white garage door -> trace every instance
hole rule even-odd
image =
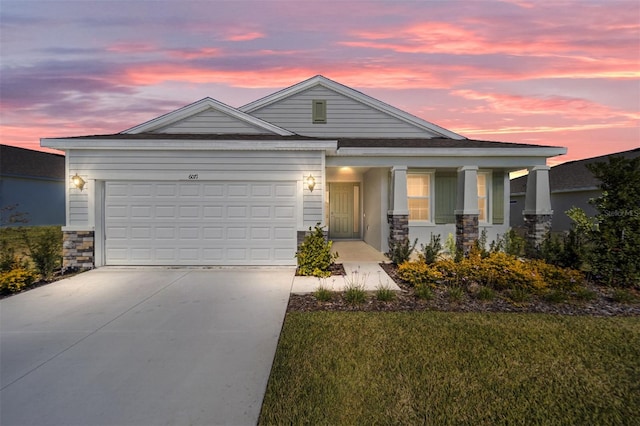
[[[107,265],[295,265],[296,235],[296,182],[199,182],[107,182],[105,200],[105,260]]]

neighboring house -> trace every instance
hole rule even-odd
[[[65,155],[53,154],[0,144],[0,207],[2,214],[0,225],[4,226],[19,225],[65,225]],[[29,222],[10,224],[10,215],[16,213],[23,213]]]
[[[574,206],[582,209],[590,216],[595,216],[598,212],[589,202],[589,200],[601,196],[601,191],[599,187],[601,183],[586,166],[598,162],[608,162],[608,156],[622,156],[629,159],[640,156],[640,148],[632,150],[564,163],[551,168],[549,172],[549,182],[551,194],[551,207],[554,212],[552,223],[552,232],[570,231],[572,222],[565,212]],[[525,202],[527,183],[527,176],[522,176],[511,181],[511,227],[523,227],[525,222],[522,213]]]
[[[237,109],[209,97],[117,134],[48,139],[42,139],[41,145],[67,151],[67,223],[64,229],[66,266],[144,265],[294,265],[297,247],[310,227],[320,223],[327,226],[330,239],[361,239],[378,250],[387,252],[389,245],[407,238],[428,242],[431,234],[454,234],[458,245],[467,250],[483,228],[491,240],[509,229],[509,171],[530,168],[530,180],[538,193],[532,195],[527,212],[531,220],[532,237],[550,222],[546,158],[566,153],[564,148],[471,140],[324,77],[318,75]],[[72,186],[70,177],[78,175],[86,184],[82,190]]]

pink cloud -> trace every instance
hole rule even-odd
[[[251,31],[243,33],[230,34],[225,37],[226,40],[231,41],[249,41],[264,38],[265,34],[261,32],[257,31]]]

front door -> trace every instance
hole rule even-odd
[[[359,224],[359,183],[329,183],[329,238],[334,239],[352,239],[360,237]]]

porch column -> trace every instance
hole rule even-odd
[[[392,190],[392,204],[387,216],[390,232],[388,242],[390,250],[396,244],[409,239],[409,230],[408,223],[409,215],[407,193],[407,166],[395,166],[391,168]]]
[[[458,182],[457,201],[455,213],[456,223],[456,248],[463,251],[466,255],[468,253],[479,236],[478,220],[479,216],[478,201],[477,176],[478,166],[463,166],[458,169]]]
[[[526,231],[526,239],[530,247],[535,247],[539,246],[547,233],[551,230],[553,210],[551,208],[550,194],[549,175],[550,167],[545,165],[530,167],[527,179],[527,183],[525,199],[525,208],[523,212]]]

